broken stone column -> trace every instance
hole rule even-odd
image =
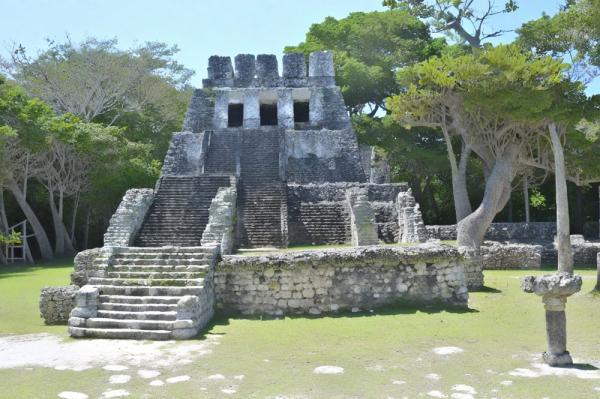
[[[577,292],[581,289],[582,281],[581,276],[578,276],[563,272],[559,272],[551,275],[537,276],[527,276],[522,279],[521,288],[528,293],[534,293],[542,297],[546,313],[546,327],[548,346],[548,350],[543,353],[543,358],[546,363],[551,366],[565,366],[574,364],[572,358],[566,347],[566,320],[565,307],[567,298]]]
[[[366,188],[351,188],[346,191],[346,196],[351,218],[351,224],[352,246],[376,245],[379,243],[375,221],[375,215],[372,207],[368,200],[368,192]]]
[[[399,193],[397,199],[396,203],[398,215],[399,233],[398,242],[403,243],[425,242],[428,236],[422,217],[420,210],[419,205],[415,200],[410,189]]]
[[[294,108],[291,89],[278,89],[278,125],[283,128],[288,129],[294,129]]]
[[[201,240],[201,245],[220,245],[221,250],[221,254],[230,254],[233,246],[233,233],[236,207],[236,201],[237,193],[234,187],[221,187],[212,201],[209,210],[209,219]]]

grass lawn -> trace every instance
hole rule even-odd
[[[142,348],[138,358],[127,354],[128,347],[105,341],[75,340],[66,337],[64,326],[46,327],[38,317],[37,302],[40,288],[45,285],[66,284],[71,266],[58,262],[46,267],[0,268],[0,334],[48,333],[60,336],[64,356],[76,357],[92,346],[100,347],[127,368],[120,371],[104,370],[109,361],[102,360],[81,372],[59,366],[61,353],[47,365],[34,364],[13,368],[2,368],[2,341],[9,338],[0,336],[0,398],[56,398],[61,391],[78,391],[97,399],[108,390],[126,390],[134,398],[416,398],[444,397],[461,399],[476,398],[529,398],[583,399],[600,397],[600,359],[600,295],[590,293],[595,283],[595,270],[577,270],[585,278],[582,292],[570,298],[567,307],[569,347],[579,367],[572,369],[551,369],[540,366],[540,354],[545,348],[544,312],[540,298],[520,291],[518,279],[532,271],[489,271],[485,273],[487,290],[470,294],[470,311],[460,312],[437,309],[387,308],[372,312],[315,318],[299,317],[271,320],[217,317],[205,334],[197,340],[163,345],[164,355],[151,356],[155,343],[130,342],[126,345]],[[343,374],[314,374],[314,368],[327,365],[344,368]],[[157,370],[161,375],[149,379],[137,373],[141,370]],[[434,348],[455,347],[458,353],[436,354]],[[167,378],[189,375],[189,381],[167,383]],[[119,377],[113,375],[129,375],[131,379],[119,385]],[[166,382],[161,386],[149,385],[154,379]],[[177,359],[171,362],[164,360],[172,354]]]

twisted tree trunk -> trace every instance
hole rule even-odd
[[[460,160],[458,162],[454,151],[450,136],[446,128],[442,126],[442,130],[444,137],[448,156],[451,168],[452,184],[453,195],[456,219],[457,224],[467,216],[472,213],[472,207],[469,199],[467,185],[467,166],[471,151],[470,147],[463,145],[461,152]]]
[[[27,201],[22,191],[15,181],[9,181],[7,188],[13,195],[19,206],[32,227],[37,242],[40,250],[41,257],[44,259],[53,259],[54,255],[46,233],[42,225]]]
[[[516,154],[512,151],[508,151],[505,156],[497,159],[486,182],[483,200],[477,209],[458,223],[457,232],[458,245],[472,248],[478,250],[482,243],[486,232],[498,212],[502,210],[510,197],[514,160]]]

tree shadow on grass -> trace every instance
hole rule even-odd
[[[479,310],[473,308],[435,304],[428,305],[416,304],[408,302],[399,302],[394,304],[381,307],[372,310],[355,312],[345,311],[334,313],[325,313],[318,315],[303,314],[295,315],[269,316],[247,315],[232,313],[217,313],[209,323],[200,333],[195,339],[206,340],[208,334],[215,335],[225,335],[225,333],[214,332],[215,328],[229,325],[231,320],[273,321],[286,319],[297,320],[305,319],[308,320],[316,320],[330,318],[352,318],[382,316],[407,315],[413,315],[419,312],[429,314],[451,313],[456,314],[460,314],[479,313]]]
[[[492,287],[484,286],[479,289],[471,291],[469,292],[475,292],[492,293],[502,293],[502,291],[498,289]]]
[[[568,366],[564,366],[563,368],[574,369],[585,371],[594,371],[599,370],[599,368],[593,365],[585,363],[575,363],[573,364]]]
[[[35,264],[20,264],[0,265],[0,279],[28,276],[45,269],[73,268],[73,261],[71,257],[67,259],[56,260]]]

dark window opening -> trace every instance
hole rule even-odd
[[[241,127],[243,124],[243,104],[229,104],[228,109],[228,127]]]
[[[260,126],[277,126],[278,124],[277,108],[277,104],[260,104]]]
[[[309,122],[309,102],[294,102],[294,122],[296,123],[300,123]]]

